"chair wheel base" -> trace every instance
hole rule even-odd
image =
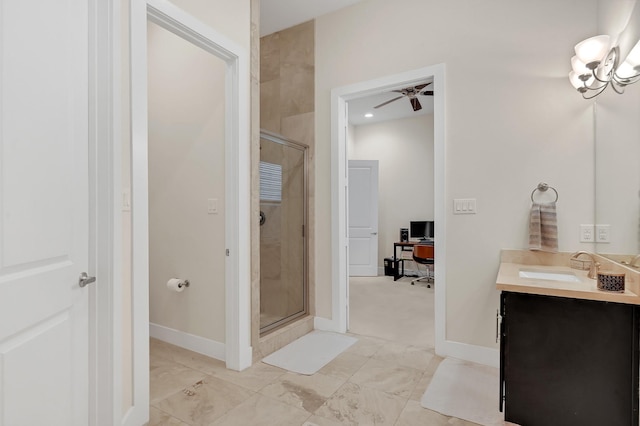
[[[433,278],[429,277],[422,277],[418,279],[416,279],[411,281],[411,285],[415,285],[416,282],[421,282],[419,281],[427,280],[427,288],[431,288],[432,283],[431,283],[433,280]]]

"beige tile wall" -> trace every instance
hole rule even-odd
[[[251,341],[255,360],[259,342],[260,306],[260,234],[258,218],[260,209],[259,196],[259,171],[260,149],[260,39],[259,35],[260,7],[260,0],[251,0],[251,37],[250,44],[251,48],[250,75],[251,105],[251,184],[251,217],[255,219],[251,221],[251,322],[252,326],[251,335]]]
[[[257,42],[259,7],[257,0],[252,0],[252,34],[252,124],[252,189],[252,212],[256,218],[259,212],[258,190],[259,186],[258,165],[259,161],[259,128],[273,132],[309,146],[308,189],[308,229],[309,265],[308,269],[310,314],[314,315],[314,238],[314,228],[315,220],[312,207],[314,198],[314,112],[315,98],[314,94],[315,76],[315,21],[310,21],[264,37]],[[260,316],[260,264],[266,262],[260,260],[260,229],[252,223],[252,343],[255,361],[289,343],[313,328],[313,321],[308,318],[300,320],[295,323],[261,338],[259,334]],[[256,128],[255,105],[259,105],[259,127]],[[259,81],[259,95],[256,96],[255,80]]]

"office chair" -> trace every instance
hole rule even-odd
[[[419,281],[425,280],[428,282],[427,287],[430,288],[431,286],[430,282],[434,281],[433,275],[430,274],[431,267],[434,265],[434,246],[430,245],[416,244],[413,248],[413,259],[417,264],[424,264],[427,268],[427,275],[423,277],[418,278],[411,281],[412,286]]]

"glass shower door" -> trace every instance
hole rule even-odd
[[[307,297],[307,240],[305,234],[307,215],[307,148],[303,145],[269,133],[261,132],[260,169],[260,332],[264,333],[279,327],[307,314],[308,306]]]

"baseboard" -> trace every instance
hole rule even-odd
[[[338,332],[339,328],[336,323],[336,322],[330,319],[315,316],[314,319],[314,329],[323,331],[327,331]]]
[[[451,341],[444,341],[441,345],[436,344],[436,355],[443,357],[450,357],[485,365],[495,367],[499,367],[499,350],[476,345],[472,345]]]
[[[198,336],[187,333],[156,324],[149,323],[149,336],[177,346],[223,361],[225,361],[226,355],[226,351],[225,344]],[[243,358],[247,358],[251,360],[250,355],[244,354]]]
[[[245,369],[250,367],[253,363],[253,348],[250,346],[240,353],[240,362],[239,371],[243,371]]]

